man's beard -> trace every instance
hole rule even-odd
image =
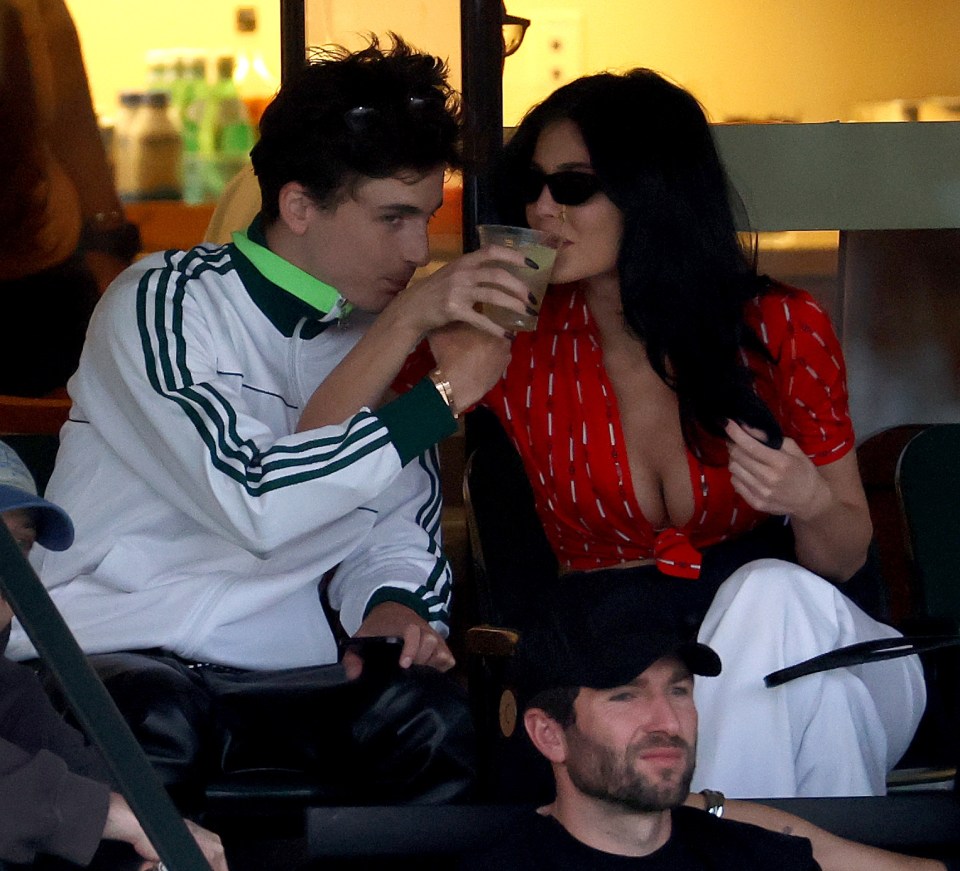
[[[622,754],[583,735],[574,723],[566,733],[570,750],[566,765],[568,774],[573,785],[586,795],[636,811],[647,813],[660,811],[679,806],[687,796],[694,772],[695,748],[679,736],[674,737],[653,735],[629,747]],[[660,747],[679,748],[686,752],[686,763],[682,768],[663,777],[651,776],[638,771],[635,764],[641,753]]]

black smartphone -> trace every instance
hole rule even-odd
[[[391,671],[399,667],[399,659],[403,646],[403,639],[398,636],[363,636],[349,638],[340,644],[340,658],[348,651],[354,652],[363,661],[364,667],[363,673],[368,676],[375,673],[383,673]]]

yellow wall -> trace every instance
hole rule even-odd
[[[850,117],[856,102],[960,94],[960,73],[955,36],[960,33],[960,3],[952,0],[675,0],[657,3],[634,0],[508,0],[510,12],[534,19],[522,50],[507,61],[505,76],[505,118],[511,124],[525,107],[564,80],[581,72],[646,65],[664,72],[694,91],[714,118],[787,116],[809,121]],[[279,73],[279,3],[271,0],[67,0],[79,26],[97,108],[111,113],[118,89],[143,85],[143,56],[148,47],[205,46],[214,52],[236,46],[233,18],[236,5],[256,5],[260,10],[259,40],[269,67]],[[459,83],[459,2],[453,0],[309,0],[308,35],[310,42],[349,41],[356,31],[395,29],[423,48],[449,57]],[[559,78],[552,77],[556,59],[546,44],[553,26],[570,38]]]
[[[339,43],[355,49],[365,43],[365,35],[372,31],[382,35],[390,31],[398,33],[416,47],[445,58],[449,63],[452,83],[459,89],[461,61],[458,0],[307,0],[307,44]]]
[[[534,19],[527,40],[535,35],[538,17],[575,9],[583,14],[582,51],[584,72],[643,65],[662,71],[695,92],[716,121],[731,116],[789,116],[805,121],[848,119],[856,102],[960,94],[960,74],[955,37],[960,31],[960,4],[953,0],[675,0],[657,3],[634,0],[548,0],[510,0],[510,12]],[[506,83],[524,61],[525,46],[507,62]]]
[[[132,0],[66,0],[80,34],[85,63],[98,114],[110,116],[115,112],[117,93],[122,90],[142,88],[146,85],[144,55],[149,48],[200,48],[208,50],[210,56],[233,53],[247,36],[236,33],[234,24],[235,10],[238,6],[252,6],[258,9],[258,31],[254,39],[262,50],[268,67],[279,79],[279,3],[274,0]],[[209,76],[214,76],[211,62]]]

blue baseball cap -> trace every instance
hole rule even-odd
[[[8,445],[0,440],[0,513],[18,509],[32,509],[37,515],[37,543],[50,550],[61,551],[70,547],[74,539],[74,528],[71,519],[63,509],[37,495],[37,489],[33,477],[17,453]]]

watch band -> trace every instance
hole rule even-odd
[[[142,248],[140,232],[137,225],[126,220],[122,212],[100,212],[84,222],[80,235],[79,246],[82,250],[104,252],[123,260],[131,261]]]
[[[443,374],[441,369],[437,368],[430,372],[428,376],[432,382],[446,405],[455,419],[459,419],[459,412],[455,404],[452,386]]]
[[[718,818],[723,816],[725,796],[721,791],[709,789],[704,789],[699,792],[704,798],[706,812]]]

